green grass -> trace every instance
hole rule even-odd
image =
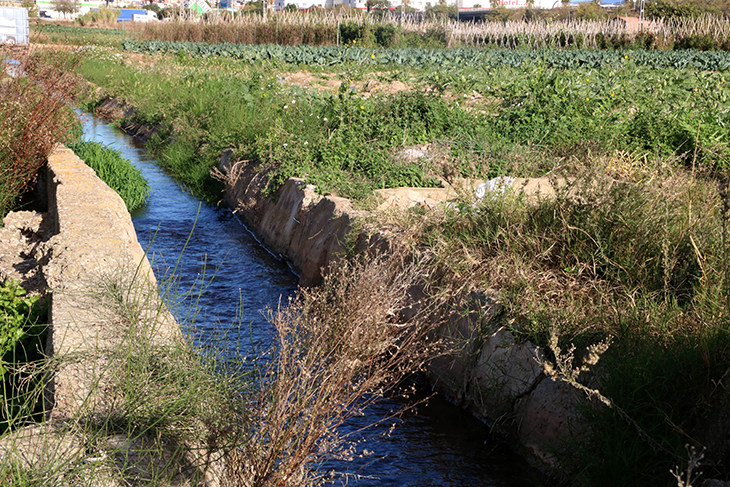
[[[46,317],[47,307],[41,304],[39,296],[30,297],[25,295],[25,291],[17,283],[10,280],[0,286],[0,435],[10,427],[15,427],[38,418],[43,409],[43,401],[37,390],[41,381],[27,369],[43,358],[47,332]]]
[[[90,56],[81,71],[88,79],[137,107],[136,121],[160,126],[162,130],[150,143],[165,167],[195,192],[217,201],[220,188],[207,175],[223,151],[232,148],[238,157],[257,160],[273,170],[276,185],[291,176],[304,177],[322,192],[363,199],[374,188],[430,184],[445,173],[473,177],[493,177],[497,175],[537,175],[593,155],[622,151],[651,164],[671,156],[711,171],[728,166],[727,114],[729,109],[727,75],[719,72],[641,67],[629,63],[618,68],[562,70],[544,67],[453,67],[437,72],[392,66],[372,67],[350,64],[336,68],[312,68],[313,74],[344,81],[339,92],[319,92],[281,83],[294,68],[267,62],[251,65],[219,58],[191,59],[185,56],[159,59],[154,66],[141,69],[105,54]],[[423,143],[437,144],[444,156],[438,164],[426,161],[403,163],[394,156],[406,147]],[[403,81],[414,90],[436,91],[432,96],[404,93],[386,95],[364,88],[369,79],[386,85],[391,80]]]
[[[97,176],[111,188],[119,194],[130,212],[145,204],[149,191],[149,187],[147,181],[138,169],[132,165],[130,161],[122,156],[120,152],[99,142],[87,141],[78,141],[67,145],[74,151],[74,153],[96,172]]]

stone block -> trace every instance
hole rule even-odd
[[[482,347],[477,364],[473,372],[470,387],[470,397],[478,408],[482,409],[485,417],[496,418],[512,412],[516,399],[526,394],[536,385],[542,374],[541,366],[539,362],[543,356],[541,351],[531,342],[517,343],[515,337],[509,330],[502,328],[487,338]]]

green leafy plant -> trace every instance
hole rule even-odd
[[[8,280],[4,285],[0,286],[0,379],[7,371],[3,364],[12,363],[7,359],[12,356],[16,349],[27,337],[32,335],[35,326],[42,315],[38,305],[39,296],[27,297],[25,291],[16,281]]]
[[[42,395],[39,395],[41,377],[25,370],[28,364],[43,359],[44,341],[47,327],[43,320],[47,309],[41,303],[39,296],[28,296],[16,281],[8,280],[0,288],[0,385],[2,393],[0,399],[0,434],[8,428],[22,424],[42,410]]]
[[[120,152],[99,142],[89,141],[78,141],[68,145],[86,164],[90,166],[105,183],[119,194],[130,212],[138,208],[144,204],[149,193],[148,183],[139,170],[132,165],[130,161],[122,156]]]

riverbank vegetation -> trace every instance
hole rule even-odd
[[[130,213],[145,204],[149,191],[149,185],[139,170],[131,164],[129,160],[124,158],[120,152],[99,142],[79,140],[68,144],[69,148],[90,167],[94,170],[99,178],[103,181],[121,197]]]
[[[730,367],[727,290],[727,245],[728,95],[726,67],[660,67],[633,62],[647,53],[625,51],[619,65],[554,67],[536,60],[520,65],[403,65],[350,61],[330,66],[273,59],[241,62],[222,56],[195,57],[181,48],[175,55],[118,57],[116,53],[95,49],[79,72],[105,90],[100,96],[118,96],[136,108],[135,122],[159,127],[150,144],[167,168],[194,191],[219,200],[218,189],[206,178],[224,151],[256,163],[271,176],[271,194],[288,177],[299,176],[325,193],[355,198],[365,207],[374,188],[442,184],[463,178],[536,177],[568,182],[554,196],[535,199],[507,193],[475,201],[471,195],[444,211],[416,210],[387,223],[413,228],[411,245],[430,254],[432,287],[455,296],[472,288],[501,290],[506,308],[500,319],[517,335],[548,348],[554,333],[563,349],[610,340],[597,374],[587,383],[610,399],[615,409],[585,409],[596,436],[580,449],[586,455],[563,464],[582,485],[668,485],[675,481],[668,470],[687,459],[684,444],[707,445],[705,475],[725,476],[729,453],[708,422],[724,418],[726,372]],[[420,149],[420,158],[403,158],[405,149]]]
[[[77,80],[72,74],[75,57],[51,55],[47,62],[39,63],[24,50],[0,50],[3,71],[0,75],[0,171],[0,219],[18,204],[22,196],[28,192],[37,180],[38,171],[56,143],[70,140],[78,136],[78,127],[75,115],[69,105],[69,100],[77,91]],[[47,93],[56,93],[51,98]]]

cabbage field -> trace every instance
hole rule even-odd
[[[277,61],[295,65],[328,66],[352,63],[376,66],[390,66],[418,68],[435,67],[443,68],[478,67],[531,67],[540,66],[557,69],[622,67],[627,64],[658,69],[672,68],[723,71],[730,69],[730,52],[685,50],[675,51],[645,50],[611,50],[543,49],[528,50],[463,48],[445,49],[423,49],[417,48],[395,49],[374,49],[351,46],[284,46],[272,44],[267,45],[217,44],[198,42],[144,41],[127,39],[122,42],[122,49],[136,53],[159,54],[171,53],[193,57],[223,57],[251,63],[259,63],[263,61]]]

